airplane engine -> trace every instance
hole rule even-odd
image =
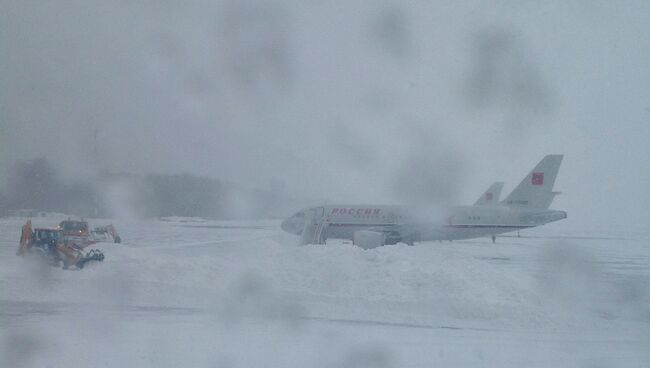
[[[386,237],[385,233],[373,231],[363,230],[353,232],[353,244],[358,246],[364,249],[370,249],[386,245]]]

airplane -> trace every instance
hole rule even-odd
[[[284,231],[300,236],[300,244],[325,244],[328,238],[352,240],[354,244],[366,249],[402,242],[412,246],[416,242],[467,239],[488,236],[495,242],[496,235],[542,225],[567,218],[567,212],[549,209],[551,202],[559,192],[554,192],[553,188],[563,155],[554,154],[545,156],[508,196],[502,201],[498,201],[503,183],[496,182],[471,206],[456,206],[447,209],[398,205],[324,205],[307,208],[299,211],[281,223],[281,227]]]
[[[485,205],[496,205],[499,203],[499,199],[502,188],[504,184],[503,182],[495,182],[481,195],[474,204],[474,206]]]

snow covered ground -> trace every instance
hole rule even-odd
[[[329,241],[326,246],[297,246],[295,237],[281,232],[277,221],[241,222],[208,221],[200,219],[167,218],[160,221],[114,222],[123,240],[122,244],[97,243],[107,256],[104,262],[90,264],[81,272],[44,267],[14,256],[24,219],[0,219],[0,367],[415,367],[449,366],[516,367],[650,367],[650,232],[630,233],[574,230],[568,221],[524,232],[521,237],[500,237],[494,245],[487,239],[439,243],[422,243],[412,247],[401,244],[364,251],[344,241]],[[59,217],[34,219],[35,226],[55,226]],[[110,221],[90,220],[91,225],[107,225]]]

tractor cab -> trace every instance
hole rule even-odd
[[[72,220],[68,219],[60,222],[59,227],[65,235],[77,235],[88,234],[88,222],[83,220]]]
[[[34,245],[42,244],[45,243],[49,244],[50,243],[56,244],[63,243],[64,239],[64,234],[62,230],[57,228],[53,229],[43,228],[35,228],[33,235],[33,239]]]
[[[63,231],[57,228],[53,229],[45,228],[36,228],[33,233],[32,246],[38,248],[42,251],[48,254],[55,252],[57,246],[61,246],[64,242],[64,236]]]
[[[82,248],[94,243],[94,242],[89,231],[88,222],[84,220],[73,220],[70,219],[59,222],[58,228],[62,230],[64,237],[64,241],[65,243],[74,245]]]

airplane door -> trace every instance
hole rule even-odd
[[[305,226],[302,232],[301,237],[300,244],[320,244],[320,240],[321,236],[322,226],[324,211],[324,207],[317,207],[309,209],[307,213],[307,217],[305,222]]]
[[[390,211],[387,217],[387,222],[391,224],[396,224],[398,221],[398,216],[394,211]]]

